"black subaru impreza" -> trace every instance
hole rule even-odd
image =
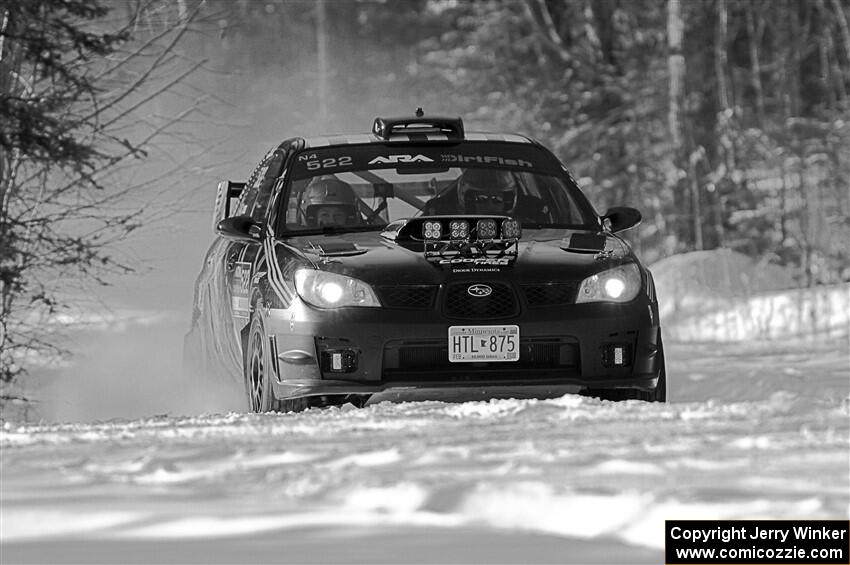
[[[244,382],[248,407],[254,412],[287,411],[349,402],[359,406],[371,399],[413,391],[421,395],[455,393],[472,397],[549,397],[573,392],[614,400],[666,401],[666,375],[657,304],[652,276],[617,233],[636,225],[642,217],[634,208],[616,207],[599,216],[562,163],[542,145],[522,135],[465,132],[461,118],[417,116],[375,120],[371,133],[288,139],[269,151],[245,182],[220,182],[215,209],[215,237],[197,281],[192,326],[186,337],[186,355],[206,374],[220,373]]]

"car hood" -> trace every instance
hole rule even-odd
[[[468,261],[440,262],[426,258],[420,246],[398,243],[373,232],[344,234],[304,236],[286,239],[286,243],[297,250],[318,269],[354,277],[374,285],[407,285],[440,284],[456,278],[509,278],[516,281],[550,282],[579,280],[620,263],[632,255],[629,247],[618,237],[606,233],[603,252],[575,251],[568,246],[572,234],[592,235],[594,232],[558,229],[525,230],[518,245],[516,257],[503,265],[488,265]]]

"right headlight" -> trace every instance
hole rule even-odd
[[[304,268],[295,271],[295,284],[297,292],[306,302],[321,308],[335,308],[349,306],[372,307],[380,307],[380,302],[371,287],[366,283],[357,279],[324,271]]]
[[[580,303],[604,301],[621,303],[633,300],[641,290],[641,275],[636,263],[629,263],[596,274],[583,280],[580,286],[576,302]]]

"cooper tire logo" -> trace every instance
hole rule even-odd
[[[492,289],[490,286],[483,284],[475,284],[468,287],[467,292],[470,296],[478,298],[482,298],[488,296],[492,293]]]

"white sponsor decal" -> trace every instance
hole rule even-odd
[[[458,264],[467,265],[496,265],[498,266],[510,264],[510,258],[505,257],[503,258],[463,258],[441,259],[437,264],[444,265],[460,265]]]
[[[234,274],[234,278],[238,280],[241,292],[246,294],[250,291],[251,273],[252,267],[251,263],[243,262],[237,262]]]
[[[452,163],[468,163],[495,164],[507,166],[511,166],[532,168],[533,164],[527,161],[518,159],[511,159],[493,156],[469,155],[468,156],[452,154],[441,155],[443,162]]]
[[[368,164],[382,164],[405,163],[430,162],[434,162],[433,160],[421,154],[414,155],[396,154],[398,155],[378,156],[372,159]]]
[[[324,168],[332,168],[352,165],[352,156],[341,156],[339,157],[331,157],[320,160],[310,161],[306,162],[306,169],[312,171]]]

